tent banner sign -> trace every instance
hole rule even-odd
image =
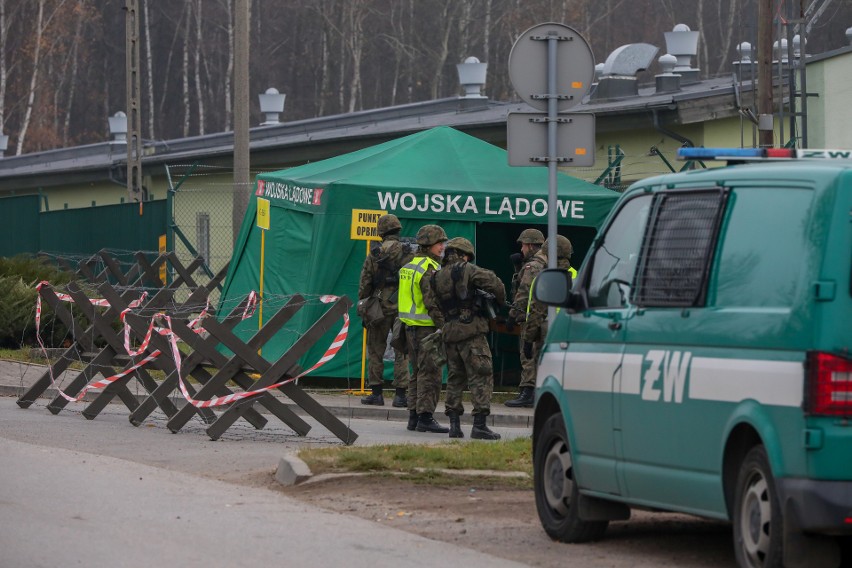
[[[501,196],[497,195],[491,196],[456,194],[415,194],[411,192],[401,192],[387,191],[377,193],[379,206],[397,214],[418,212],[429,215],[460,216],[476,215],[497,220],[531,220],[537,218],[546,218],[549,209],[546,197],[538,198]],[[557,216],[563,220],[586,220],[586,201],[560,198],[556,200]]]
[[[382,238],[378,235],[377,224],[378,218],[387,213],[387,211],[379,210],[352,209],[352,214],[350,240],[371,240],[378,241]]]

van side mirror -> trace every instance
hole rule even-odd
[[[550,306],[562,307],[567,303],[571,287],[571,280],[570,275],[565,270],[557,269],[545,269],[540,272],[535,279],[533,293],[533,297],[538,301]]]
[[[584,309],[582,297],[579,292],[572,292],[572,282],[571,275],[563,269],[545,269],[540,272],[534,281],[533,296],[537,301],[549,306],[564,308],[570,313],[575,313]]]

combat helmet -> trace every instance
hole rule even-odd
[[[537,229],[529,228],[522,231],[522,232],[517,240],[518,243],[527,244],[531,244],[542,245],[545,240],[543,233]]]
[[[421,227],[418,231],[416,237],[416,243],[421,246],[429,247],[439,242],[447,241],[448,238],[444,230],[439,225],[429,224]]]
[[[573,246],[569,239],[562,235],[557,235],[556,239],[557,258],[564,259],[570,259],[573,253]],[[543,249],[547,250],[549,239],[544,240]]]
[[[386,214],[379,217],[377,224],[377,231],[379,235],[383,237],[387,234],[395,230],[399,231],[402,227],[398,218],[393,214]]]
[[[460,237],[456,237],[446,242],[446,250],[453,249],[469,256],[472,261],[475,257],[475,255],[472,243],[468,239]]]

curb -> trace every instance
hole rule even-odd
[[[342,420],[353,419],[367,419],[389,421],[404,422],[408,420],[408,409],[372,407],[364,405],[350,405],[346,404],[330,405],[324,404],[325,408],[334,415]],[[487,421],[489,426],[504,427],[531,428],[533,416],[530,410],[530,415],[512,414],[490,414]],[[20,386],[0,385],[0,396],[18,398],[26,391]],[[284,396],[280,396],[281,400],[297,414],[304,417],[308,415],[303,409]],[[50,387],[38,398],[50,400],[58,395],[56,389]],[[101,391],[90,391],[83,397],[83,402],[91,402],[99,395]],[[472,417],[468,413],[461,417],[461,424],[472,424]],[[172,397],[173,402],[179,408],[187,403],[182,399]],[[269,414],[268,410],[259,404],[256,409],[263,414]],[[136,395],[137,400],[141,403],[148,395]],[[119,398],[114,398],[110,404],[122,404]],[[436,411],[436,416],[443,416],[442,412]]]

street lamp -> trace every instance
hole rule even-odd
[[[122,111],[118,111],[112,116],[108,117],[110,134],[112,135],[113,141],[126,143],[127,137],[128,123],[126,114]]]
[[[258,95],[261,112],[265,114],[265,121],[261,123],[261,126],[280,124],[279,118],[279,114],[283,112],[286,95],[280,94],[278,90],[274,88],[268,88],[264,94]]]

